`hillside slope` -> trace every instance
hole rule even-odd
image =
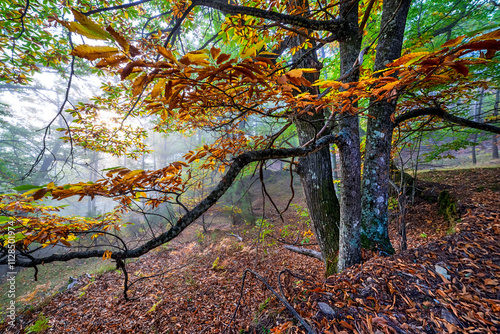
[[[324,279],[322,275],[323,266],[319,261],[284,251],[280,245],[269,245],[272,237],[259,244],[248,234],[241,243],[228,235],[215,243],[203,241],[171,245],[129,264],[129,273],[136,282],[129,293],[132,301],[125,301],[122,294],[123,276],[115,271],[91,278],[81,277],[81,284],[69,291],[58,294],[33,309],[18,316],[18,327],[10,328],[4,323],[1,332],[23,333],[41,318],[41,312],[48,319],[49,333],[254,333],[303,333],[304,329],[262,282],[248,273],[242,289],[242,274],[245,269],[251,269],[263,276],[276,291],[282,290],[290,305],[319,333],[500,333],[500,168],[464,171],[435,172],[421,176],[433,192],[447,189],[458,202],[459,219],[450,222],[437,215],[437,204],[418,200],[406,216],[410,249],[390,257],[376,256],[337,275]],[[274,235],[279,236],[279,227],[276,223]]]

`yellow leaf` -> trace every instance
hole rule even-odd
[[[248,48],[241,53],[241,57],[244,58],[251,56],[255,56],[256,54],[256,50],[255,46],[253,47]]]
[[[158,80],[158,81],[154,86],[151,92],[151,96],[153,99],[160,95],[162,91],[165,87],[166,79],[164,78],[162,78]]]
[[[424,56],[430,53],[426,52],[416,52],[414,53],[410,53],[403,56],[388,65],[389,66],[399,66],[404,64],[409,65],[419,60]]]
[[[264,51],[262,52],[260,52],[259,55],[267,55],[274,56],[278,56],[278,54],[276,53]]]
[[[55,182],[51,182],[47,185],[47,189],[52,190],[56,189],[56,187],[54,183]]]
[[[318,70],[314,68],[299,68],[301,69],[297,69],[303,72],[304,73],[316,73]]]
[[[219,257],[217,257],[214,262],[213,261],[212,268],[213,270],[217,270],[218,268],[219,261]]]
[[[59,23],[66,27],[69,31],[74,32],[85,37],[96,40],[107,40],[108,38],[96,33],[93,31],[89,30],[79,23],[77,22],[68,22],[60,20],[57,20]]]
[[[106,250],[103,255],[103,258],[101,259],[105,260],[110,259],[112,254],[112,252],[108,250]]]
[[[147,198],[147,194],[144,192],[137,192],[136,194],[136,198],[142,198],[140,197],[144,198]]]
[[[75,47],[70,54],[78,57],[87,59],[92,61],[93,60],[101,58],[106,58],[110,57],[119,52],[118,48],[113,47],[103,46],[96,46],[80,45]]]
[[[111,38],[110,34],[89,18],[80,12],[73,9],[72,8],[72,12],[76,21],[77,21],[90,32],[95,35],[100,37],[101,35],[102,39],[107,39]]]
[[[176,59],[171,51],[162,46],[158,46],[158,52],[163,56],[174,63],[178,64],[177,63],[177,59]]]
[[[191,53],[187,53],[182,59],[188,59],[190,63],[201,64],[207,64],[209,63],[205,60],[209,58],[207,54],[201,53],[189,52]]]
[[[147,313],[154,312],[156,309],[157,305],[159,305],[163,300],[164,299],[160,299],[157,303],[155,303]]]
[[[141,170],[134,170],[132,171],[131,171],[124,175],[123,179],[129,179],[133,177],[143,173],[145,171]]]

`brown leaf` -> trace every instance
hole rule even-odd
[[[34,200],[38,200],[45,196],[46,193],[49,192],[49,189],[45,188],[41,188],[43,189],[40,189],[36,192],[35,192],[33,196]]]

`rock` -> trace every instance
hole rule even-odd
[[[459,325],[458,319],[449,311],[446,309],[441,309],[441,317],[445,320],[451,324],[458,325]]]
[[[446,268],[440,266],[436,264],[435,267],[435,271],[439,274],[443,275],[446,279],[450,280],[452,276],[448,275]]]
[[[318,302],[318,307],[319,305],[320,311],[328,318],[326,319],[333,320],[335,317],[335,311],[326,303],[322,302]]]

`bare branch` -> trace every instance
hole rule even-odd
[[[81,13],[87,16],[98,13],[102,12],[118,10],[119,9],[125,9],[131,7],[138,6],[138,5],[152,1],[153,0],[141,0],[139,1],[133,2],[126,4],[114,6],[110,7],[100,8],[83,13]]]
[[[395,118],[394,127],[410,119],[415,118],[421,116],[436,116],[446,121],[462,126],[476,129],[490,132],[500,134],[500,127],[492,125],[487,123],[483,123],[474,121],[464,118],[452,115],[449,113],[438,107],[433,107],[427,108],[416,109],[405,113]]]
[[[301,247],[297,247],[290,245],[285,245],[284,248],[293,252],[303,255],[315,258],[319,260],[324,262],[324,259],[322,254],[318,251],[311,249]]]
[[[324,20],[315,20],[296,15],[289,15],[257,8],[242,6],[228,4],[228,1],[216,0],[194,0],[191,4],[203,6],[219,10],[227,14],[243,14],[261,18],[273,21],[287,24],[298,27],[321,31],[327,31],[333,33],[343,32],[345,26],[340,19]]]

